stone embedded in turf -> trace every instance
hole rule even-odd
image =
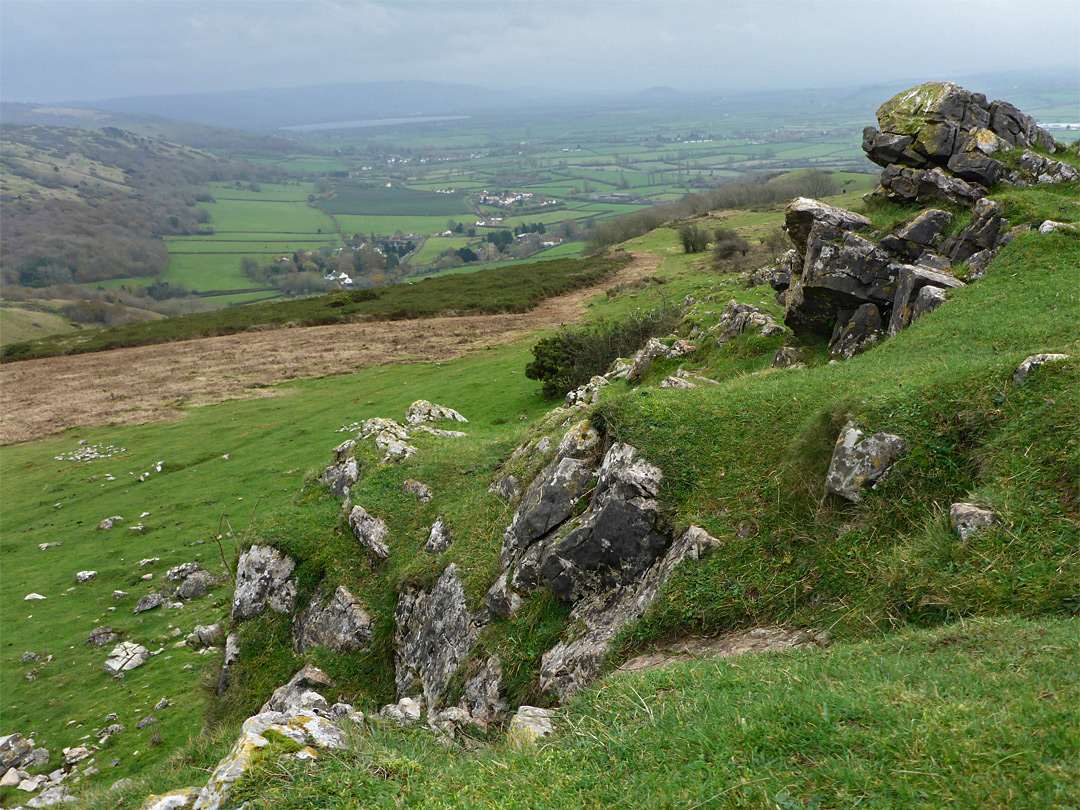
[[[855,503],[861,502],[863,498],[862,490],[881,481],[907,448],[907,441],[893,434],[879,433],[868,436],[853,422],[849,421],[842,430],[835,444],[825,484],[826,490]]]
[[[338,586],[330,600],[325,602],[321,592],[317,590],[306,609],[296,617],[293,623],[292,633],[294,646],[298,652],[303,653],[314,647],[321,647],[343,654],[360,650],[368,644],[374,632],[372,618],[350,591],[342,586]]]
[[[105,663],[105,670],[111,675],[116,675],[122,672],[136,668],[144,664],[149,657],[149,653],[146,648],[133,642],[120,642],[110,653]]]
[[[1045,353],[1028,356],[1018,367],[1013,374],[1013,381],[1019,384],[1024,382],[1029,378],[1030,374],[1046,363],[1054,363],[1064,361],[1070,359],[1071,355],[1056,353]]]
[[[348,521],[354,536],[361,545],[369,550],[380,560],[388,559],[390,552],[385,540],[389,530],[384,521],[371,515],[361,505],[355,505],[350,511]]]

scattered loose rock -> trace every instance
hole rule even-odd
[[[853,422],[848,422],[842,430],[834,448],[825,484],[826,490],[858,504],[863,498],[862,489],[882,480],[907,447],[906,441],[898,436],[886,433],[878,433],[868,436]]]
[[[147,649],[141,645],[131,642],[120,642],[110,653],[105,663],[105,669],[111,676],[122,672],[136,668],[145,663],[149,656]]]

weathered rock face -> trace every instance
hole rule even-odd
[[[290,578],[295,567],[295,561],[272,547],[255,545],[241,555],[238,565],[231,615],[234,620],[248,620],[259,614],[267,607],[279,613],[291,613],[296,595],[296,583]]]
[[[104,666],[107,673],[111,675],[116,675],[121,672],[136,668],[145,663],[149,656],[147,649],[141,645],[131,642],[120,642],[109,654]]]
[[[916,266],[905,265],[900,268],[898,284],[888,328],[888,335],[894,335],[906,328],[923,312],[940,305],[945,300],[934,301],[929,298],[923,298],[920,306],[919,295],[922,289],[929,286],[941,289],[963,287],[963,283],[951,275]]]
[[[616,444],[605,455],[593,497],[588,510],[564,537],[549,547],[541,561],[540,573],[556,594],[567,601],[576,601],[587,595],[635,582],[663,551],[669,539],[658,528],[659,506],[657,498],[662,477],[660,470],[638,458],[635,449],[628,445]]]
[[[220,645],[225,639],[226,634],[224,623],[220,621],[212,625],[196,625],[193,629],[192,633],[187,636],[186,641],[188,645],[196,648]]]
[[[976,203],[973,210],[974,216],[971,224],[959,233],[946,240],[942,248],[944,253],[954,262],[964,261],[982,250],[996,249],[1001,243],[1001,236],[1008,224],[1000,217],[998,204],[984,198]]]
[[[209,589],[214,586],[215,580],[209,572],[204,571],[200,571],[191,575],[184,579],[177,591],[177,595],[184,600],[188,600],[204,596],[208,593]]]
[[[230,633],[226,638],[222,667],[217,688],[217,695],[223,695],[231,683],[231,676],[233,667],[239,659],[239,640],[236,633]]]
[[[872,222],[863,216],[815,199],[800,197],[791,201],[786,209],[784,228],[800,256],[805,258],[807,243],[814,225],[820,223],[841,232],[859,232],[872,228]]]
[[[322,647],[340,653],[348,653],[360,650],[370,641],[374,630],[371,617],[362,607],[354,595],[343,586],[339,586],[330,600],[326,601],[318,591],[312,598],[307,608],[295,618],[292,631],[294,646],[298,652],[302,653],[313,647]]]
[[[528,746],[536,743],[553,733],[552,711],[541,708],[522,705],[510,722],[507,733],[508,742],[519,747]]]
[[[984,95],[970,92],[952,83],[930,82],[899,93],[880,107],[876,114],[881,132],[869,127],[864,131],[863,148],[869,158],[879,165],[886,166],[897,163],[917,168],[933,165],[946,166],[955,155],[976,152],[988,154],[999,149],[994,137],[1004,145],[1025,147],[1039,144],[1054,149],[1053,137],[1039,128],[1033,119],[1006,102],[996,101],[988,104]]]
[[[853,502],[860,502],[863,497],[862,490],[882,480],[907,448],[907,442],[899,436],[886,433],[878,433],[868,436],[853,422],[848,422],[842,430],[834,448],[825,484],[826,490]]]
[[[453,539],[452,533],[446,524],[444,519],[441,515],[432,526],[430,531],[429,536],[424,548],[425,552],[431,554],[440,554],[448,549]]]
[[[406,479],[403,483],[403,493],[416,497],[422,503],[426,503],[430,502],[433,496],[431,488],[416,479]]]
[[[454,421],[467,422],[468,420],[455,410],[423,400],[419,400],[410,405],[406,414],[406,422],[411,425],[450,419]]]
[[[796,332],[812,332],[831,336],[839,310],[854,310],[865,303],[872,303],[881,308],[891,307],[895,295],[900,265],[885,251],[872,242],[852,233],[843,233],[830,224],[814,223],[807,241],[805,264],[800,275],[792,278],[792,284],[786,294],[784,322]]]
[[[1027,185],[1036,184],[1052,184],[1076,180],[1080,177],[1080,173],[1069,164],[1039,155],[1026,149],[1022,154],[1019,162],[1020,166],[1019,171],[1010,174],[1008,178],[1010,182]]]
[[[355,458],[348,458],[334,465],[328,466],[318,480],[322,483],[327,484],[334,495],[339,498],[346,498],[350,488],[358,481],[360,476],[359,466]]]
[[[829,346],[830,354],[847,359],[867,349],[885,337],[884,326],[879,310],[873,303],[862,304],[856,311],[840,311],[838,315]]]
[[[461,705],[467,710],[474,721],[482,725],[488,725],[499,722],[510,707],[502,694],[501,688],[502,672],[500,660],[496,655],[487,659],[480,672],[465,682],[465,695]]]
[[[726,343],[745,332],[755,331],[764,336],[769,336],[782,334],[786,331],[784,327],[776,323],[770,315],[751,305],[741,304],[731,299],[725,306],[716,325],[704,331],[704,335],[710,335],[718,332],[717,344],[722,345]]]
[[[92,644],[96,647],[101,647],[118,639],[119,635],[113,631],[112,627],[108,626],[99,626],[93,630],[89,637],[86,639],[86,643]]]
[[[883,238],[880,243],[885,250],[908,261],[915,261],[928,249],[937,250],[943,240],[942,232],[954,221],[955,217],[947,211],[931,208],[921,212],[913,219],[894,233]]]
[[[505,566],[522,551],[571,516],[578,500],[591,489],[595,474],[595,456],[600,440],[599,434],[585,421],[581,421],[568,431],[560,443],[555,457],[528,487],[510,525],[505,533],[501,560]]]
[[[994,524],[995,516],[992,511],[978,507],[974,504],[961,502],[952,504],[949,511],[950,524],[961,540],[965,541],[982,532]]]
[[[644,347],[635,354],[631,366],[626,375],[626,381],[633,384],[640,381],[646,372],[657,359],[679,357],[694,351],[695,347],[680,341],[671,347],[666,347],[658,338],[651,338]],[[608,374],[608,379],[616,379]]]
[[[287,683],[275,689],[270,698],[261,708],[260,712],[274,711],[279,712],[285,712],[308,708],[304,703],[311,702],[306,696],[313,691],[333,685],[332,679],[320,669],[312,665],[308,664],[295,673]]]
[[[160,607],[163,603],[163,596],[159,593],[154,593],[141,597],[138,601],[133,611],[135,615]]]
[[[541,657],[540,688],[554,693],[563,700],[581,689],[598,675],[613,639],[621,630],[641,617],[652,604],[660,588],[677,566],[686,559],[697,559],[704,549],[720,544],[698,527],[691,527],[634,583],[590,596],[578,602],[570,614],[570,625],[584,628],[577,636],[560,642]]]
[[[362,506],[355,505],[350,512],[348,521],[355,537],[359,543],[373,553],[378,559],[383,560],[389,557],[389,548],[385,541],[389,531],[385,522],[369,514]]]
[[[394,637],[394,663],[395,681],[398,697],[422,697],[429,712],[440,707],[451,676],[472,649],[482,623],[467,610],[463,587],[454,564],[449,564],[430,592],[407,590],[400,595],[395,615],[397,626]]]
[[[894,164],[884,168],[880,178],[880,186],[885,197],[896,202],[914,202],[922,204],[949,203],[961,206],[970,206],[987,194],[988,190],[982,185],[971,183],[949,174],[939,167],[928,169],[915,169]]]

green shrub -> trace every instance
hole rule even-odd
[[[601,321],[585,329],[575,331],[564,328],[554,335],[540,340],[531,348],[535,359],[526,366],[525,373],[528,378],[543,381],[543,395],[551,398],[558,397],[588,382],[593,376],[604,373],[616,358],[630,354],[642,346],[649,338],[670,332],[680,320],[682,312],[678,306],[664,306],[651,311],[635,313],[624,319]]]

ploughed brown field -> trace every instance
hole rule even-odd
[[[651,253],[637,252],[626,266],[603,283],[548,300],[526,314],[448,317],[271,330],[78,355],[44,358],[0,365],[0,444],[32,440],[64,429],[116,423],[139,423],[183,415],[175,406],[179,400],[187,408],[234,399],[274,396],[277,391],[263,387],[296,379],[320,377],[377,365],[450,360],[490,346],[510,343],[538,330],[551,329],[582,318],[587,300],[616,285],[655,273],[660,259]]]

